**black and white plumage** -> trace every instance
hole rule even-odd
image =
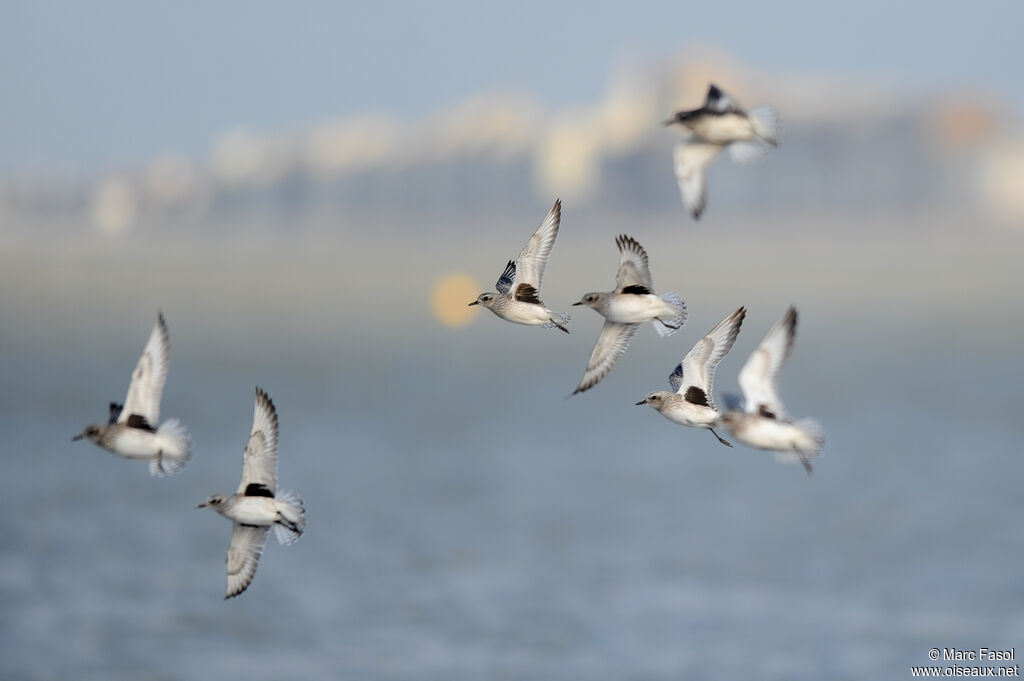
[[[482,305],[503,319],[520,324],[547,327],[556,327],[565,332],[569,332],[565,325],[570,318],[567,314],[553,312],[545,306],[540,297],[540,288],[550,254],[559,230],[561,215],[561,202],[557,199],[552,208],[525,246],[516,260],[510,260],[496,283],[496,293],[485,292],[468,305]]]
[[[265,392],[257,388],[251,432],[244,451],[242,477],[236,493],[229,495],[214,495],[196,508],[209,507],[233,521],[234,525],[227,555],[227,586],[225,598],[231,598],[245,591],[253,579],[271,526],[280,544],[287,545],[293,543],[304,533],[306,522],[303,501],[294,492],[277,490],[278,418],[273,402]]]
[[[670,291],[660,296],[654,293],[648,255],[638,241],[628,235],[619,235],[615,242],[619,252],[619,265],[616,277],[616,289],[609,292],[592,292],[585,294],[575,305],[585,305],[593,308],[606,319],[589,359],[582,379],[572,394],[576,394],[592,388],[609,373],[616,362],[626,351],[632,338],[640,324],[650,321],[660,336],[671,336],[685,323],[687,312],[686,306],[676,293]]]
[[[124,404],[110,403],[107,423],[89,425],[74,440],[86,438],[107,450],[126,458],[150,461],[150,474],[156,476],[170,475],[183,469],[191,459],[191,436],[178,419],[169,419],[158,427],[162,394],[168,373],[170,357],[169,334],[164,316],[158,312],[158,317],[142,354],[133,372]]]
[[[779,120],[773,108],[765,105],[746,111],[733,99],[712,83],[709,88],[704,104],[700,108],[677,112],[673,118],[665,121],[665,125],[680,125],[693,133],[674,148],[673,155],[675,173],[684,205],[695,219],[699,219],[705,209],[707,200],[707,169],[722,150],[728,146],[733,160],[742,163],[749,163],[763,158],[771,148],[778,145],[779,131]]]
[[[743,395],[743,400],[730,399],[729,410],[722,416],[722,425],[730,430],[740,442],[756,448],[775,451],[777,460],[789,463],[800,462],[808,473],[812,473],[811,460],[820,454],[824,443],[824,431],[820,424],[812,419],[793,420],[786,411],[778,390],[778,377],[791,352],[794,343],[798,317],[796,307],[790,307],[786,314],[772,327],[741,369],[738,378]]]
[[[636,405],[649,405],[672,422],[687,426],[708,429],[723,445],[732,446],[728,441],[719,436],[714,430],[722,415],[713,398],[713,382],[718,365],[731,349],[737,337],[746,313],[745,307],[741,307],[720,322],[695,344],[669,376],[669,381],[672,391],[653,391]]]

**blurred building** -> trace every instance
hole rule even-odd
[[[778,215],[833,212],[849,215],[978,211],[1009,224],[1024,223],[1024,144],[999,107],[975,95],[910,93],[894,84],[842,81],[755,72],[714,51],[700,49],[663,63],[623,65],[612,74],[606,94],[591,106],[550,112],[528,97],[507,93],[482,94],[423,120],[403,121],[384,113],[328,121],[284,137],[243,130],[225,131],[204,160],[168,154],[134,171],[61,181],[45,176],[0,178],[0,218],[7,230],[57,217],[59,222],[116,236],[140,225],[174,224],[177,229],[230,229],[254,217],[290,217],[289,225],[301,225],[307,217],[454,215],[500,211],[526,203],[545,205],[555,197],[589,209],[663,213],[681,209],[672,167],[671,148],[685,136],[681,131],[660,125],[677,108],[699,106],[709,82],[715,82],[749,106],[772,103],[784,121],[782,143],[765,161],[751,167],[736,166],[724,155],[710,168],[710,205],[715,213]]]

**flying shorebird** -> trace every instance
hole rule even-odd
[[[256,388],[253,424],[244,453],[242,480],[235,494],[227,495],[215,495],[195,508],[209,507],[233,521],[234,525],[227,555],[227,586],[225,598],[231,598],[245,591],[253,579],[266,542],[269,529],[273,527],[279,543],[285,546],[294,543],[304,533],[306,522],[303,502],[295,492],[277,490],[278,419],[273,402],[263,390]]]
[[[788,463],[801,462],[808,474],[812,473],[811,459],[819,455],[824,443],[824,431],[821,425],[812,419],[804,419],[794,422],[787,413],[779,395],[777,386],[778,376],[791,351],[795,338],[797,315],[796,307],[790,307],[785,316],[772,327],[741,369],[738,380],[743,393],[742,400],[727,394],[725,403],[728,408],[720,423],[732,432],[737,440],[752,447],[774,451],[777,460]]]
[[[705,208],[707,192],[706,170],[724,147],[728,146],[733,160],[742,163],[749,163],[761,159],[771,148],[778,145],[779,123],[777,115],[772,107],[765,105],[746,111],[733,99],[712,83],[709,88],[704,104],[698,109],[677,112],[674,117],[664,122],[666,126],[678,124],[693,133],[676,146],[673,153],[675,172],[684,204],[695,219],[699,219]]]
[[[608,292],[589,292],[573,305],[588,305],[607,318],[589,358],[585,373],[572,395],[591,389],[608,374],[618,359],[625,353],[634,334],[641,323],[651,322],[658,334],[664,337],[674,334],[685,322],[687,314],[686,306],[676,293],[670,291],[659,296],[654,293],[647,252],[634,238],[620,234],[615,241],[619,251],[619,263],[615,290]]]
[[[635,405],[650,405],[670,421],[687,426],[708,429],[722,444],[732,447],[731,443],[718,435],[714,430],[721,417],[722,413],[715,404],[713,398],[713,382],[717,366],[731,349],[737,337],[746,312],[745,308],[741,307],[718,324],[696,343],[670,375],[669,381],[673,391],[654,391]]]
[[[553,312],[544,305],[539,296],[542,277],[559,229],[562,203],[558,199],[520,254],[518,260],[510,260],[496,284],[497,293],[485,292],[468,305],[482,305],[501,318],[518,324],[541,326],[546,328],[555,327],[569,334],[565,324],[569,319],[569,315]]]
[[[185,426],[176,418],[169,419],[157,428],[162,394],[169,367],[169,335],[163,314],[158,312],[158,319],[133,373],[124,404],[110,403],[107,423],[90,425],[71,440],[89,439],[99,446],[124,458],[150,461],[150,474],[161,477],[176,473],[187,465],[191,457],[191,438]]]

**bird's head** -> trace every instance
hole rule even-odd
[[[592,307],[597,307],[605,300],[606,294],[599,292],[590,292],[583,295],[581,299],[572,305],[586,305]]]
[[[666,402],[667,397],[672,394],[665,391],[657,391],[649,393],[643,400],[636,403],[636,406],[649,405],[653,408],[660,411],[662,409]]]
[[[226,502],[228,497],[221,495],[214,495],[209,497],[206,501],[197,505],[196,508],[203,508],[207,507],[215,509],[215,510],[221,508]]]
[[[97,424],[98,425],[89,425],[78,435],[72,437],[72,441],[77,441],[83,439],[83,438],[91,440],[95,442],[99,440],[105,428],[101,425]]]
[[[469,304],[469,306],[480,305],[490,308],[493,305],[496,298],[496,294],[490,292],[486,292],[479,295],[477,299]]]

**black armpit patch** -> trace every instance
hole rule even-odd
[[[521,283],[515,290],[515,300],[527,303],[542,304],[536,288],[529,284],[525,283]]]
[[[684,398],[687,402],[700,406],[710,407],[705,391],[699,387],[695,386],[690,386],[685,393]]]
[[[274,498],[274,494],[265,484],[259,483],[249,483],[247,486],[243,494],[250,497],[265,497]]]
[[[155,428],[152,427],[144,416],[137,414],[130,414],[126,423],[127,427],[143,430],[150,432],[155,432]]]

